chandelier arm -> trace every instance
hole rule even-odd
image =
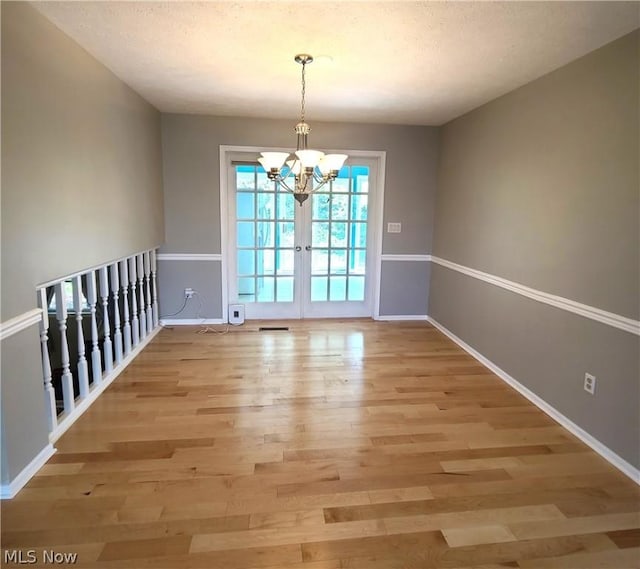
[[[314,181],[319,184],[324,184],[329,179],[322,175],[318,174],[316,170],[314,168],[313,177]]]
[[[311,193],[314,193],[324,187],[329,180],[327,180],[321,179],[318,183],[318,185],[314,186],[314,187],[311,191]]]
[[[276,179],[276,183],[281,185],[283,187],[288,191],[292,193],[295,193],[293,189],[286,183],[285,179],[281,176],[280,176]]]

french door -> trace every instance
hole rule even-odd
[[[228,173],[228,297],[230,303],[244,303],[246,318],[360,317],[373,315],[373,276],[375,265],[374,244],[377,216],[372,214],[378,162],[371,158],[355,158],[347,162],[334,182],[322,187],[300,206],[289,191],[269,180],[260,164],[251,162],[231,162]]]

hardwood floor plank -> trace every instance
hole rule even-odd
[[[640,488],[425,322],[379,322],[356,320],[287,321],[288,332],[258,332],[259,323],[249,322],[222,335],[197,334],[198,328],[165,328],[56,443],[58,451],[13,500],[0,502],[2,549],[78,552],[76,567],[102,569],[406,569],[559,567],[565,569],[637,567],[640,544]]]
[[[507,527],[499,525],[494,526],[488,525],[483,526],[459,528],[446,528],[441,531],[449,547],[459,547],[483,544],[509,542],[518,540]]]

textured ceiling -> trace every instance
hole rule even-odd
[[[340,1],[271,2],[246,0],[241,2],[35,2],[37,9],[161,111],[296,119],[299,113],[300,67],[292,59],[297,52],[331,56],[332,61],[316,61],[307,68],[307,119],[427,125],[439,125],[571,61],[640,26],[640,2],[436,2],[391,0],[386,2]]]

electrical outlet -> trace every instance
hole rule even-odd
[[[192,298],[194,294],[194,290],[191,288],[185,288],[184,291],[184,295],[185,299],[188,299]]]
[[[584,380],[584,390],[593,395],[595,394],[596,381],[596,377],[588,373],[585,373]]]

